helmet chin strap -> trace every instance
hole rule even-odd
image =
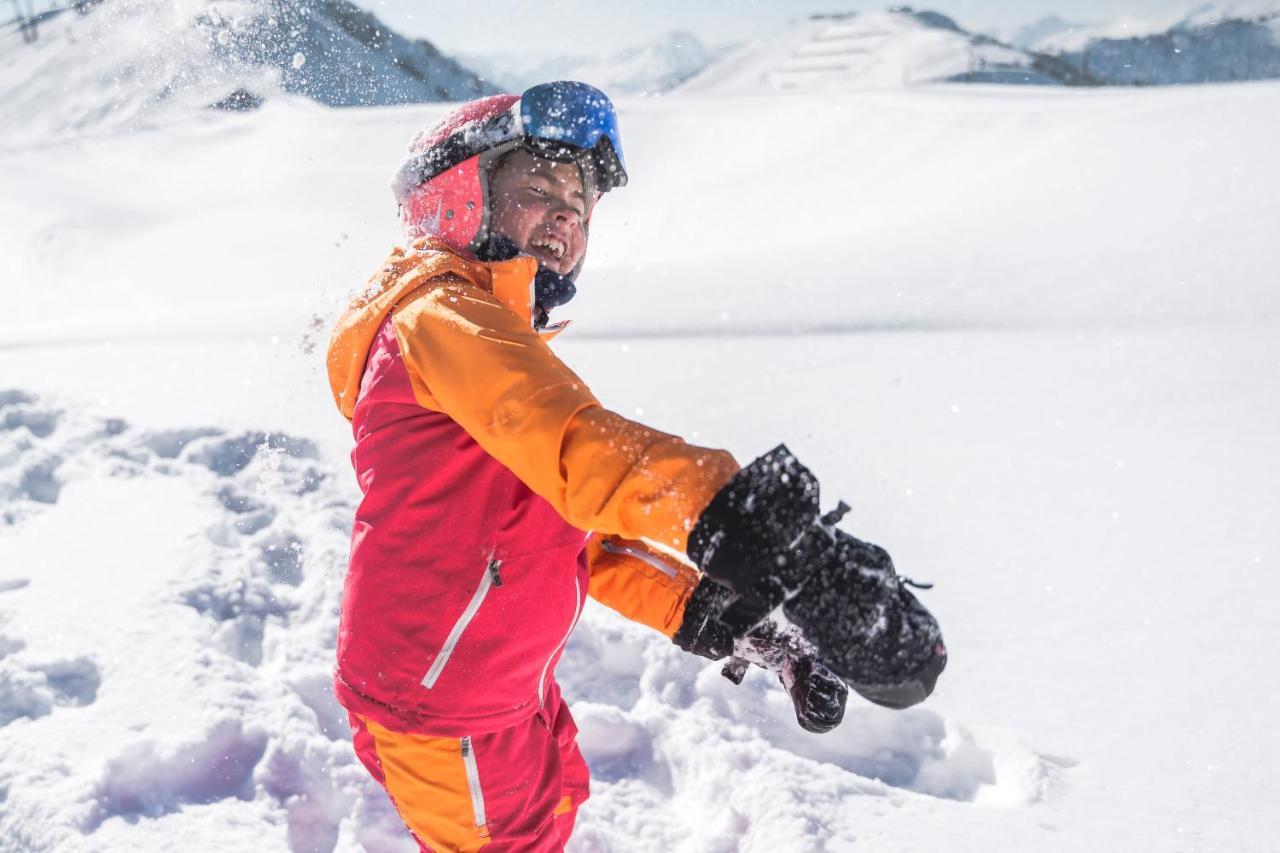
[[[568,303],[576,293],[575,279],[582,266],[581,262],[567,275],[562,275],[547,268],[540,263],[534,281],[535,308],[533,321],[535,328],[542,329],[548,324],[550,310]],[[477,258],[484,261],[497,261],[508,260],[519,254],[520,250],[516,243],[505,235],[490,233],[476,251]]]

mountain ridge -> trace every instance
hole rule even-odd
[[[1099,85],[1172,85],[1246,81],[1280,78],[1280,0],[1256,0],[1252,2],[1206,3],[1176,17],[1146,20],[1124,20],[1100,26],[1071,28],[1048,36],[1034,45],[1037,52],[1067,65]]]
[[[1280,78],[1280,0],[1244,2],[1204,4],[1172,18],[1096,26],[1072,24],[1055,15],[1000,37],[967,30],[942,13],[903,6],[880,11],[812,15],[777,33],[749,43],[675,89],[688,94],[744,94],[774,91],[828,91],[900,88],[935,83],[985,83],[1093,86],[1172,85]]]
[[[0,116],[0,145],[19,145],[97,133],[151,127],[214,106],[226,109],[251,109],[272,98],[298,95],[328,106],[364,106],[471,99],[497,90],[424,39],[406,39],[385,25],[374,14],[343,0],[101,0],[41,16],[34,42],[14,25],[0,30],[0,101],[8,106]]]

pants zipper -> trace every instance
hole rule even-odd
[[[461,752],[467,779],[472,807],[475,827],[483,827],[486,823],[485,803],[479,777],[478,768],[471,736],[461,737]]]

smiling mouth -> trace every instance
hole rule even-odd
[[[557,261],[563,260],[568,248],[567,243],[552,235],[541,235],[531,240],[528,247]]]

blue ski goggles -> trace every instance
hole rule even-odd
[[[560,161],[577,161],[586,153],[596,166],[598,189],[602,192],[625,185],[628,179],[624,162],[617,117],[611,102],[603,92],[587,84],[573,81],[557,81],[536,86],[524,92],[519,100],[520,124],[525,146],[536,153]]]

